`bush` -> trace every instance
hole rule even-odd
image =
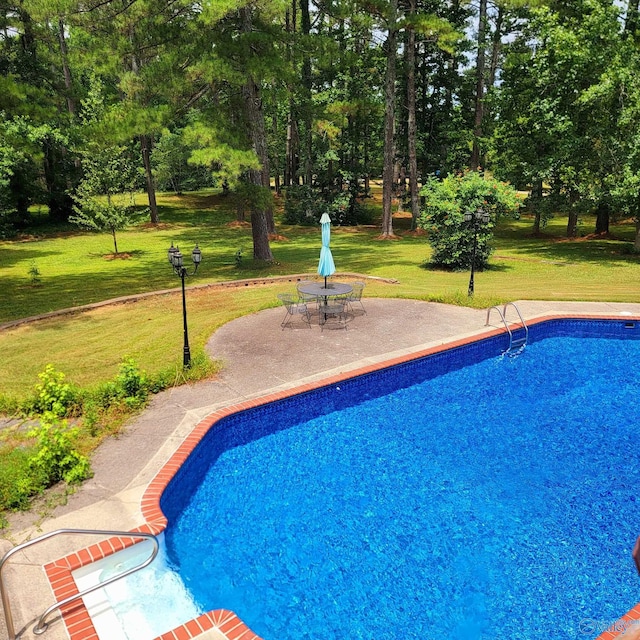
[[[69,415],[78,402],[78,392],[68,383],[64,382],[65,378],[64,373],[55,370],[52,364],[48,364],[43,372],[37,375],[41,382],[35,386],[36,395],[24,403],[23,408],[26,415],[49,413],[59,418]]]
[[[28,437],[36,440],[35,445],[23,437],[19,445],[0,447],[0,530],[8,523],[1,511],[27,509],[32,498],[60,480],[73,485],[91,476],[89,459],[80,452],[80,447],[93,447],[106,434],[115,432],[124,420],[147,402],[150,393],[156,393],[176,383],[177,379],[187,382],[201,379],[215,373],[217,367],[202,350],[197,350],[192,359],[192,367],[188,370],[169,368],[150,379],[129,356],[124,359],[115,378],[90,391],[79,391],[64,381],[64,375],[48,365],[39,376],[41,383],[36,386],[36,395],[23,403],[0,396],[0,407],[10,412],[13,408],[40,418],[40,424],[28,433]],[[77,427],[70,427],[60,419],[73,409],[82,414],[82,430]]]
[[[342,191],[332,194],[326,194],[317,189],[304,185],[293,185],[285,189],[284,221],[286,224],[307,225],[317,225],[324,212],[329,214],[333,224],[340,226],[346,226],[371,223],[372,217],[371,212],[357,201],[349,191]]]
[[[140,371],[138,366],[134,359],[126,356],[120,365],[118,374],[115,379],[99,385],[96,389],[85,394],[83,405],[87,405],[95,409],[96,405],[104,409],[122,403],[131,409],[137,409],[145,404],[151,389],[151,384],[144,373]]]
[[[425,202],[419,221],[419,226],[428,232],[429,242],[433,250],[431,263],[436,266],[456,270],[468,269],[472,261],[474,238],[471,224],[464,221],[464,214],[481,209],[490,215],[489,223],[478,225],[475,268],[480,270],[486,267],[492,250],[490,243],[493,228],[498,217],[507,215],[517,217],[521,202],[517,193],[510,185],[490,178],[486,178],[475,172],[468,172],[462,175],[451,175],[440,181],[431,177],[421,191]]]
[[[28,460],[29,466],[36,476],[45,479],[46,486],[50,486],[61,480],[71,484],[78,483],[91,476],[89,459],[78,452],[75,446],[78,436],[78,428],[68,428],[66,421],[61,423],[53,414],[46,414],[42,417],[40,426],[32,430],[29,435],[37,439],[36,451]]]
[[[309,225],[314,225],[319,223],[320,218],[325,210],[327,205],[322,200],[317,192],[310,187],[305,185],[293,185],[286,188],[285,192],[284,215],[283,219],[286,224]]]

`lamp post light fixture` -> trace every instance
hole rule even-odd
[[[475,212],[467,211],[464,215],[464,221],[468,223],[472,221],[473,231],[473,245],[470,278],[468,290],[468,297],[473,297],[474,293],[474,278],[477,247],[477,237],[480,224],[488,224],[491,215],[480,207],[478,207]]]
[[[202,254],[197,245],[193,250],[191,256],[194,266],[193,270],[190,274],[184,264],[184,258],[178,247],[174,247],[173,242],[168,250],[168,259],[173,268],[175,274],[181,278],[182,290],[183,324],[184,339],[183,356],[183,367],[186,368],[190,367],[191,359],[188,337],[186,302],[185,289],[185,277],[195,275],[202,258]]]

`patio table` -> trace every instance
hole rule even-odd
[[[341,307],[329,304],[329,298],[348,295],[352,292],[353,288],[350,284],[344,283],[330,283],[325,287],[323,283],[306,283],[298,286],[298,291],[305,294],[315,296],[322,299],[322,304],[319,310],[324,318],[324,322],[326,322],[326,316],[337,312]]]

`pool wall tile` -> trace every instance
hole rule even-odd
[[[501,354],[508,348],[509,340],[505,330],[492,328],[482,333],[367,366],[361,369],[216,410],[199,423],[186,438],[148,486],[141,501],[141,510],[146,524],[132,531],[159,534],[165,529],[173,511],[188,498],[196,485],[195,469],[202,470],[202,458],[213,461],[227,448],[272,433],[276,421],[279,429],[285,428],[299,418],[297,407],[306,402],[308,393],[319,394],[322,401],[305,408],[305,413],[325,414],[351,404],[380,396],[393,388],[398,389]],[[553,315],[528,321],[530,343],[549,337],[599,337],[640,339],[640,317],[610,318],[586,315]],[[136,543],[131,538],[113,538],[74,553],[44,567],[57,601],[78,592],[72,573],[75,569]],[[214,637],[207,633],[217,629],[228,640],[261,640],[232,611],[217,610],[208,612],[161,636],[155,640],[187,640]],[[82,600],[78,601],[61,611],[71,640],[100,640]],[[640,604],[620,619],[617,632],[605,631],[595,640],[612,640],[622,634],[630,620],[640,620]],[[252,429],[246,429],[247,412],[252,420]],[[182,480],[178,490],[176,479]]]

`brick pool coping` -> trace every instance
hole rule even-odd
[[[425,349],[416,351],[343,373],[219,409],[200,421],[164,465],[147,487],[141,500],[141,511],[146,523],[130,532],[151,533],[157,535],[163,532],[167,525],[167,520],[160,507],[161,496],[171,480],[208,431],[220,420],[232,414],[341,382],[347,379],[362,375],[505,333],[505,329],[494,328]],[[73,571],[136,544],[131,537],[112,537],[68,555],[43,566],[57,602],[79,592],[73,576]],[[154,640],[190,640],[202,637],[232,640],[262,640],[234,612],[223,609],[208,612],[160,636]],[[71,640],[100,640],[87,609],[80,599],[61,608],[61,614]],[[605,631],[594,640],[613,640],[628,631],[631,626],[640,625],[640,602]],[[622,320],[619,314],[563,314],[544,315],[527,320],[527,326],[552,320],[567,319]],[[630,314],[623,319],[630,321],[640,321],[640,315]]]

